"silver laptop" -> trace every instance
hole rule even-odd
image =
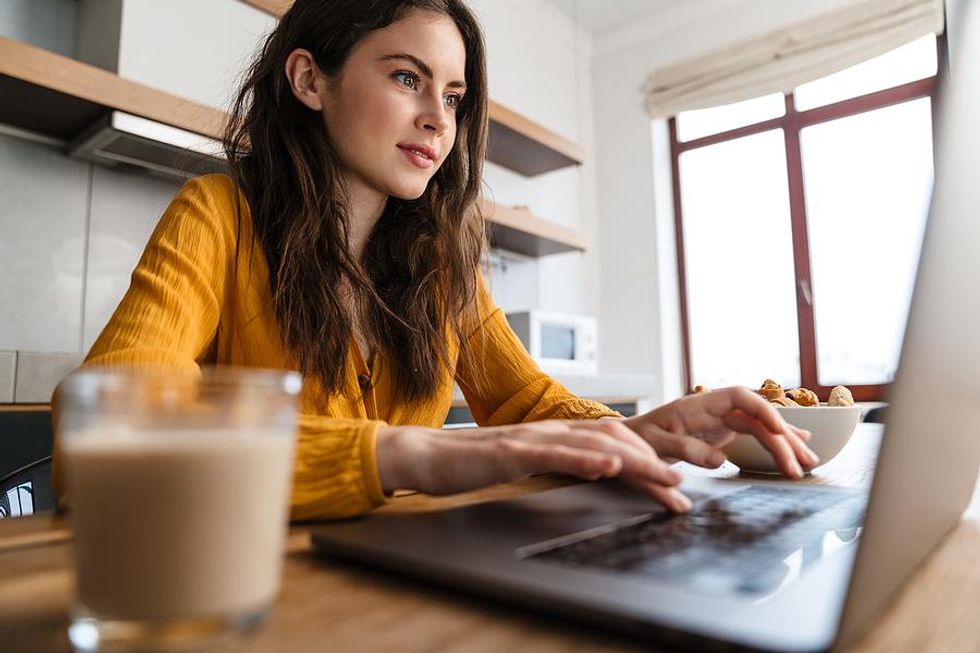
[[[781,483],[752,483],[691,477],[681,486],[696,502],[691,515],[671,517],[647,498],[615,482],[581,484],[506,501],[420,515],[376,516],[315,527],[314,543],[329,556],[349,558],[452,587],[650,639],[706,649],[713,646],[772,651],[824,651],[847,642],[869,625],[903,582],[958,522],[973,493],[980,462],[980,277],[980,185],[975,178],[980,159],[980,14],[962,15],[948,86],[943,89],[935,190],[897,379],[893,385],[888,423],[870,493]]]

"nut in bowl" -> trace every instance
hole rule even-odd
[[[813,435],[807,445],[820,457],[820,465],[825,464],[842,450],[852,435],[861,417],[861,406],[831,406],[823,403],[813,406],[774,406],[788,423],[809,431]],[[780,474],[771,455],[755,437],[748,435],[738,435],[732,442],[725,446],[723,450],[728,459],[744,472],[774,474]]]

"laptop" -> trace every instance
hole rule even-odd
[[[696,501],[689,515],[670,516],[650,499],[614,481],[585,483],[510,500],[415,515],[377,515],[314,527],[313,542],[327,556],[351,559],[503,601],[648,639],[703,650],[824,651],[846,644],[867,627],[908,577],[958,523],[972,495],[980,463],[980,304],[976,299],[980,283],[980,185],[975,181],[980,153],[980,10],[962,14],[948,86],[943,89],[936,182],[897,378],[892,386],[888,419],[870,492],[778,482],[756,483],[698,477],[685,479],[681,488]]]

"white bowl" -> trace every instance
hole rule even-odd
[[[785,420],[789,423],[812,432],[812,439],[806,444],[821,458],[818,466],[826,463],[842,450],[850,438],[860,420],[862,412],[860,406],[829,406],[821,404],[814,407],[789,407],[775,406]],[[730,443],[723,448],[728,460],[738,466],[742,471],[756,473],[777,474],[781,473],[771,455],[754,436],[740,434]]]

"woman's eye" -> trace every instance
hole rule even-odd
[[[400,71],[393,74],[393,77],[404,87],[415,91],[419,85],[419,77],[413,73],[404,71]]]
[[[445,97],[445,102],[448,107],[454,110],[458,109],[461,102],[463,98],[458,94],[450,94]]]

